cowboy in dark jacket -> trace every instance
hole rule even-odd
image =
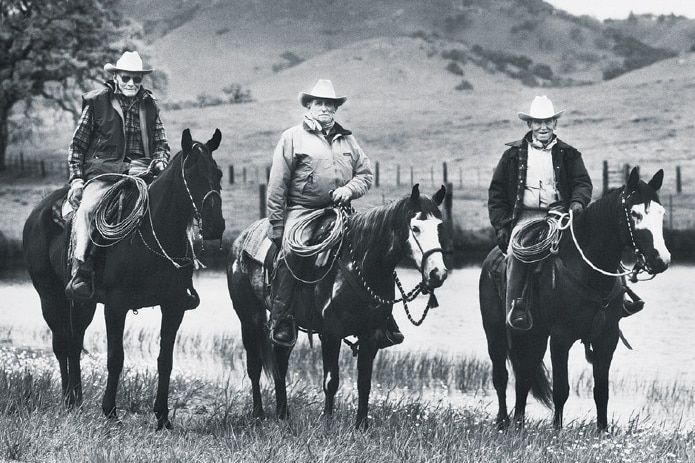
[[[512,236],[526,223],[545,216],[550,206],[560,202],[564,210],[572,209],[573,214],[583,210],[591,200],[593,186],[579,151],[561,140],[554,134],[558,119],[564,111],[555,112],[551,101],[545,96],[537,96],[531,104],[529,113],[518,113],[518,117],[527,123],[530,130],[523,139],[506,144],[511,147],[504,152],[494,172],[489,189],[488,206],[490,220],[495,232],[499,248],[507,255]],[[526,265],[511,255],[507,258],[507,292],[506,303],[508,324],[515,329],[530,329],[532,324],[528,316],[522,292],[526,283]]]

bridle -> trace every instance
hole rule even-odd
[[[586,257],[577,240],[573,224],[573,213],[570,208],[568,223],[566,226],[570,228],[574,244],[583,260],[588,265],[594,270],[606,276],[619,277],[630,275],[631,281],[637,282],[637,275],[641,272],[647,272],[654,278],[655,274],[649,265],[643,252],[635,240],[633,226],[629,216],[629,212],[627,202],[633,193],[627,193],[625,188],[621,193],[620,204],[625,216],[626,226],[633,252],[637,257],[637,261],[632,270],[627,269],[621,261],[619,265],[624,271],[616,273],[609,272],[599,268],[595,265]]]
[[[345,229],[345,239],[352,266],[352,271],[362,288],[369,294],[370,298],[380,305],[391,305],[402,301],[409,320],[416,326],[421,325],[427,315],[429,309],[438,307],[438,302],[434,294],[434,289],[428,288],[425,282],[426,278],[424,274],[424,263],[429,256],[437,252],[444,253],[444,249],[440,247],[434,248],[424,251],[421,244],[415,235],[411,225],[409,227],[410,231],[423,256],[419,265],[415,263],[422,278],[422,280],[413,289],[406,293],[403,288],[396,271],[393,272],[394,280],[401,294],[401,298],[390,299],[386,299],[377,294],[366,280],[358,263],[348,232],[348,224],[349,220],[346,220],[344,225]],[[416,321],[411,315],[407,303],[412,301],[420,294],[426,295],[431,294],[428,303],[420,319]]]
[[[193,197],[188,184],[185,173],[185,163],[189,155],[182,156],[181,167],[181,172],[184,185],[194,211],[194,218],[198,226],[199,233],[199,237],[202,241],[204,224],[201,212],[203,210],[206,200],[213,196],[217,196],[221,200],[221,192],[210,185],[210,190],[204,195],[199,209],[196,204]],[[195,142],[190,149],[189,154],[198,146],[205,146],[199,142]]]
[[[150,208],[148,206],[147,210],[152,234],[159,249],[159,251],[149,246],[142,235],[141,231],[138,228],[138,233],[144,245],[153,253],[168,260],[175,268],[179,269],[185,266],[193,264],[195,268],[205,267],[197,257],[194,248],[193,237],[188,232],[186,256],[180,258],[172,257],[168,254],[157,237],[152,220]],[[210,190],[204,195],[199,209],[196,204],[188,184],[185,173],[185,164],[189,154],[198,146],[205,146],[199,142],[195,142],[187,154],[181,156],[181,174],[186,191],[194,212],[194,219],[198,227],[198,234],[202,243],[204,221],[200,212],[203,208],[207,199],[216,194],[221,199],[220,191],[215,189],[210,184]],[[188,249],[190,248],[192,256],[188,258]],[[183,260],[184,264],[179,264],[176,260]]]

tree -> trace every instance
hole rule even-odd
[[[127,24],[118,9],[121,0],[0,0],[0,170],[6,169],[5,156],[10,134],[9,119],[15,105],[21,102],[29,109],[37,98],[70,112],[79,111],[79,98],[75,99],[75,92],[86,91],[95,80],[103,77],[103,64],[112,61],[119,51],[114,45],[114,39],[120,37],[119,29]]]

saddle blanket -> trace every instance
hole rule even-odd
[[[241,247],[247,255],[257,262],[263,264],[266,256],[272,244],[269,238],[267,237],[270,224],[267,219],[262,219],[252,224],[246,235]]]

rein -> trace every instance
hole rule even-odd
[[[632,224],[629,218],[629,213],[627,207],[627,201],[629,195],[626,196],[624,189],[621,195],[621,205],[625,214],[626,224],[634,253],[638,256],[638,262],[632,270],[628,270],[620,261],[620,267],[626,270],[618,273],[609,272],[602,269],[593,264],[585,255],[578,242],[573,225],[574,214],[570,208],[568,226],[570,229],[574,244],[583,260],[588,265],[594,270],[604,275],[614,277],[621,277],[632,274],[631,279],[633,282],[637,280],[638,273],[645,271],[652,274],[651,270],[647,264],[644,255],[635,242],[634,235],[632,228]]]
[[[417,267],[422,277],[422,281],[407,293],[403,289],[402,285],[395,270],[393,274],[395,282],[401,294],[401,298],[390,300],[379,296],[367,282],[358,263],[354,249],[350,240],[346,239],[347,243],[347,247],[352,265],[352,271],[345,265],[340,265],[347,273],[354,274],[355,278],[362,288],[367,292],[371,299],[377,302],[381,305],[390,305],[402,302],[407,316],[413,325],[418,326],[422,324],[430,309],[438,307],[438,302],[434,294],[434,290],[427,288],[425,284],[425,277],[423,271],[424,263],[427,257],[436,252],[444,252],[442,248],[434,248],[427,251],[423,251],[422,246],[414,235],[413,236],[423,255],[421,262]],[[407,303],[412,301],[420,294],[428,294],[429,293],[430,297],[422,315],[419,320],[415,320],[412,316],[408,307]],[[346,219],[344,235],[348,237],[348,221]],[[348,277],[348,282],[354,279]]]

